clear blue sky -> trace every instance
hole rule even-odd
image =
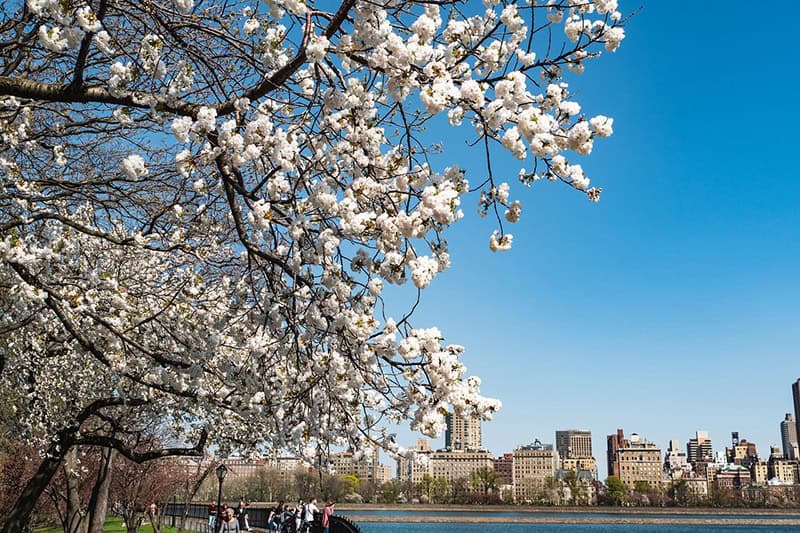
[[[491,254],[487,244],[493,221],[477,218],[475,198],[463,206],[468,217],[449,233],[453,266],[426,290],[414,323],[420,326],[439,325],[448,341],[468,346],[463,362],[483,380],[483,393],[503,400],[503,410],[483,427],[484,445],[497,455],[538,438],[552,443],[556,429],[590,428],[601,477],[605,477],[605,436],[618,428],[637,433],[665,448],[669,438],[679,438],[683,447],[696,430],[709,430],[716,451],[729,444],[731,430],[756,443],[761,456],[780,443],[779,423],[792,408],[790,384],[800,376],[800,207],[798,203],[798,66],[795,23],[788,0],[755,9],[749,2],[650,2],[621,1],[624,12],[643,6],[626,28],[627,37],[619,51],[587,64],[587,73],[570,81],[587,115],[604,114],[614,117],[614,136],[596,141],[593,154],[581,161],[593,184],[605,189],[600,204],[592,204],[563,185],[540,183],[529,191],[513,180],[520,163],[507,157],[500,168],[525,206],[521,223],[511,227],[515,249],[505,254]],[[482,180],[481,154],[448,143],[446,156],[466,166],[474,184]],[[401,430],[400,443],[410,445],[417,436]]]

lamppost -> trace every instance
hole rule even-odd
[[[219,487],[217,503],[217,511],[215,517],[215,523],[214,530],[215,532],[219,531],[220,525],[221,503],[222,483],[227,473],[227,467],[222,463],[217,466],[216,471],[216,475],[218,479],[219,483]]]

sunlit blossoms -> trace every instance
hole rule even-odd
[[[3,285],[1,392],[10,410],[36,414],[20,420],[20,434],[44,444],[103,411],[82,414],[107,400],[148,406],[165,415],[164,427],[176,438],[192,443],[205,431],[219,450],[289,449],[321,464],[335,447],[375,447],[401,453],[392,437],[391,424],[403,422],[430,436],[442,430],[447,409],[490,418],[500,404],[479,394],[480,379],[469,376],[461,359],[464,349],[434,327],[421,327],[383,291],[389,283],[416,296],[450,266],[447,230],[475,207],[492,222],[477,242],[497,252],[510,250],[513,236],[503,228],[523,217],[519,192],[556,180],[596,202],[601,195],[583,169],[597,139],[612,135],[613,119],[586,108],[571,87],[590,92],[578,77],[598,55],[617,49],[625,37],[617,0],[459,3],[342,1],[195,2],[189,0],[149,3],[125,0],[102,4],[31,0],[11,3],[18,16],[7,23],[16,39],[1,57],[7,74],[0,78],[0,281]],[[448,160],[449,139],[472,145],[469,162]]]

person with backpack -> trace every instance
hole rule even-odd
[[[283,510],[281,514],[281,533],[293,533],[294,523],[294,513],[287,504],[283,506]]]
[[[306,506],[303,514],[304,530],[300,533],[306,533],[313,523],[315,517],[315,513],[320,512],[316,505],[317,499],[312,497]]]
[[[282,524],[282,513],[284,502],[280,501],[277,506],[271,509],[268,519],[268,528],[270,532],[280,532]]]

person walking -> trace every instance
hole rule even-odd
[[[211,503],[208,508],[208,516],[207,533],[214,533],[214,529],[215,521],[217,513],[217,508],[215,504]]]
[[[303,519],[305,524],[303,533],[306,533],[312,525],[314,521],[314,514],[320,511],[316,505],[316,498],[312,498],[305,507],[305,511]]]
[[[305,511],[304,507],[304,503],[302,499],[300,499],[295,509],[294,517],[295,529],[295,533],[301,533],[301,529],[302,529],[301,525],[303,521],[303,516]]]
[[[230,508],[226,510],[225,518],[223,521],[220,529],[220,533],[241,533],[238,520],[234,516],[234,510]]]
[[[268,519],[268,528],[270,532],[278,533],[281,529],[282,521],[282,513],[284,502],[280,501],[277,506],[271,509]]]
[[[242,500],[240,500],[239,506],[235,512],[234,515],[239,523],[239,526],[242,531],[250,531],[249,523],[248,520],[247,507],[246,503]]]
[[[283,510],[281,514],[281,533],[293,533],[294,521],[294,512],[289,508],[288,504],[283,506]]]
[[[330,518],[334,511],[334,507],[335,503],[329,499],[322,512],[321,524],[322,528],[322,533],[329,533],[330,529]]]

